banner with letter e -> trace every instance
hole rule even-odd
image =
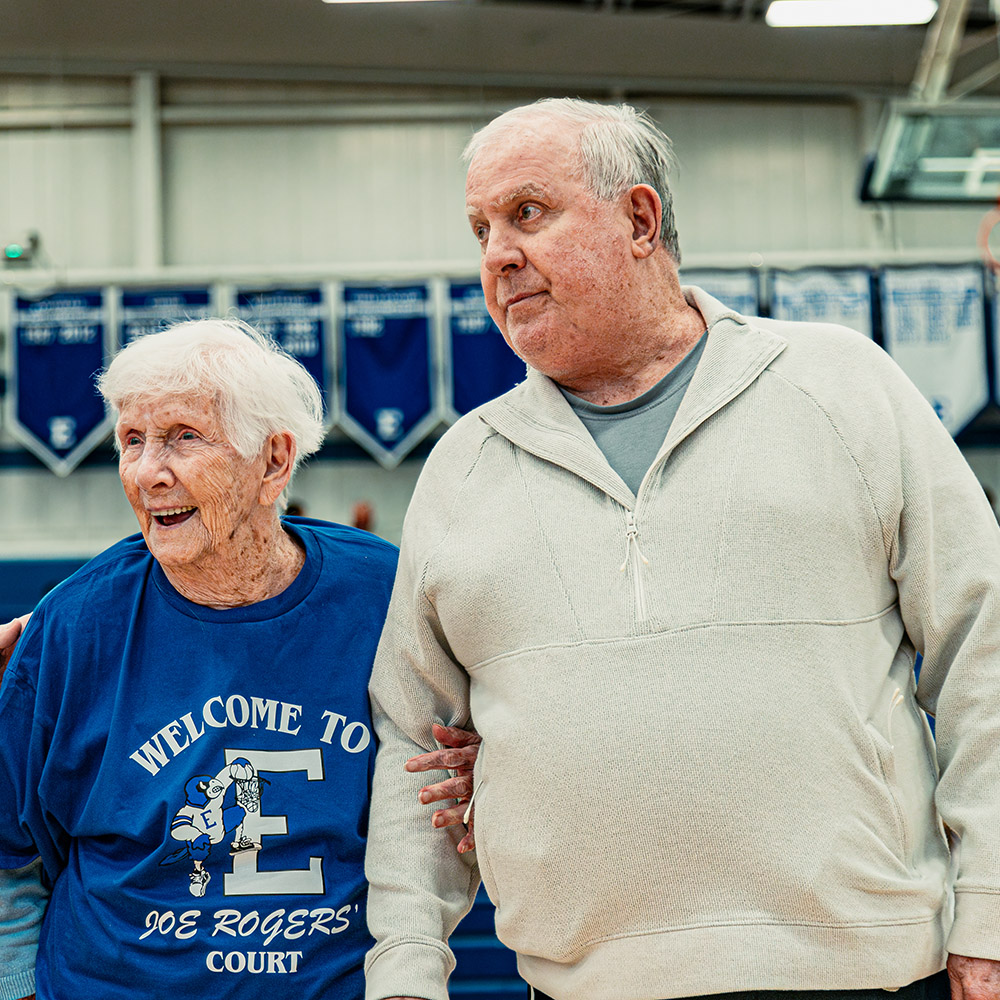
[[[307,369],[321,389],[327,429],[332,421],[332,371],[330,342],[331,310],[329,302],[322,287],[304,287],[300,288],[276,288],[264,290],[238,290],[236,300],[236,312],[239,318],[273,340]]]
[[[8,428],[12,436],[59,476],[66,476],[107,436],[114,422],[94,384],[109,352],[110,326],[104,292],[99,288],[32,296],[22,291],[13,293],[11,300],[9,369],[11,384],[8,400]]]
[[[434,366],[431,326],[430,289],[426,283],[395,286],[344,286],[342,291],[340,396],[342,409],[337,423],[385,468],[393,468],[426,436],[439,420],[434,401]]]
[[[121,348],[146,335],[158,332],[180,322],[207,318],[211,313],[211,292],[209,288],[161,288],[123,289],[121,293],[121,303],[118,312],[118,343]]]
[[[978,265],[887,267],[880,274],[882,312],[885,347],[933,407],[950,433],[956,435],[984,408],[989,398],[986,352],[986,328],[983,271]]]
[[[830,323],[845,326],[862,333],[870,339],[873,337],[873,301],[871,273],[865,268],[805,268],[793,271],[776,270],[771,273],[771,315],[774,319],[815,323]]]
[[[447,420],[453,421],[481,404],[502,394],[526,378],[526,365],[508,345],[487,311],[481,283],[477,281],[450,281],[448,292],[448,317],[445,362],[448,402]]]
[[[680,276],[682,285],[696,285],[729,308],[745,316],[756,316],[760,313],[758,275],[756,271],[748,269],[733,269],[693,268],[683,270]]]

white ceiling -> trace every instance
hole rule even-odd
[[[742,94],[758,96],[871,97],[904,96],[913,78],[927,28],[772,29],[762,22],[765,0],[452,0],[446,3],[330,5],[314,0],[43,0],[0,0],[0,74],[124,74],[147,68],[166,76],[297,79],[430,87],[540,90],[588,95]],[[992,39],[965,58],[961,74],[997,57],[997,45]],[[969,27],[995,32],[986,0],[974,0]],[[1000,93],[993,83],[981,93]]]

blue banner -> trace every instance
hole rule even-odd
[[[102,290],[65,291],[37,298],[15,295],[13,303],[10,411],[10,433],[58,475],[65,476],[106,436],[113,423],[95,386],[95,377],[103,367],[109,323]]]
[[[871,339],[873,335],[873,300],[871,275],[867,269],[841,269],[809,268],[793,271],[773,271],[771,278],[771,316],[783,320],[839,324],[858,331]]]
[[[152,288],[148,289],[127,289],[122,291],[118,343],[122,347],[148,334],[155,333],[180,322],[207,318],[211,313],[211,294],[208,288]]]
[[[433,399],[433,366],[428,286],[423,284],[403,286],[345,286],[343,290],[342,355],[342,413],[339,421],[344,430],[386,467],[393,467],[427,434],[437,421]]]
[[[237,292],[237,315],[260,332],[273,339],[308,370],[321,388],[325,415],[332,412],[330,401],[332,380],[330,374],[330,308],[321,287],[288,289],[242,290]]]
[[[509,347],[487,311],[481,284],[478,280],[473,282],[452,282],[449,288],[448,354],[449,362],[449,418],[455,419],[487,401],[504,393],[525,378],[526,365]]]
[[[759,316],[759,293],[757,272],[752,270],[694,269],[684,269],[680,276],[682,285],[696,285],[731,309],[745,316]]]
[[[950,433],[957,434],[986,406],[989,396],[986,353],[986,326],[983,272],[980,266],[962,266],[953,267],[885,268],[880,277],[885,347],[931,404]]]

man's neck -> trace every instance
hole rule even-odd
[[[607,371],[576,380],[571,384],[560,382],[563,388],[574,395],[596,405],[609,406],[631,401],[644,393],[661,380],[684,359],[705,331],[705,322],[699,311],[685,302],[685,308],[671,315],[670,330],[646,356],[623,366],[622,370]]]

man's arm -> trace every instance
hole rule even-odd
[[[473,789],[472,772],[482,738],[475,732],[435,723],[432,727],[433,736],[444,748],[417,756],[406,762],[405,769],[410,772],[438,771],[445,768],[457,772],[453,777],[424,787],[419,792],[419,801],[425,804],[458,799],[457,805],[434,811],[431,817],[431,824],[437,828],[465,824],[468,831],[457,846],[458,853],[465,853],[475,849],[474,831],[474,806],[470,801]],[[392,997],[387,1000],[423,1000],[415,997]]]
[[[893,568],[899,587],[901,608],[906,628],[924,658],[917,689],[917,702],[935,717],[937,758],[940,771],[934,802],[946,826],[957,834],[958,870],[954,886],[955,912],[947,943],[953,1000],[1000,1000],[1000,944],[994,931],[1000,916],[1000,885],[993,860],[1000,849],[1000,815],[995,796],[983,792],[1000,784],[1000,727],[995,711],[1000,688],[1000,533],[970,469],[952,466],[943,452],[927,454],[925,470],[913,474],[909,501],[902,514]]]
[[[0,1000],[20,1000],[34,995],[35,982],[34,971],[40,928],[50,893],[43,881],[41,863],[38,859],[24,867],[13,870],[0,870],[0,986]]]
[[[456,849],[465,832],[460,826],[432,827],[429,810],[418,798],[428,782],[420,772],[405,771],[405,763],[414,756],[439,749],[432,731],[432,722],[463,726],[469,719],[469,677],[453,655],[434,604],[425,591],[425,553],[434,550],[442,512],[447,512],[453,499],[429,498],[419,483],[407,517],[393,594],[373,670],[370,690],[374,727],[380,742],[373,781],[366,864],[369,889],[367,912],[369,928],[376,942],[366,958],[366,998],[373,1000],[395,997],[418,997],[424,1000],[448,1000],[447,981],[456,961],[446,941],[472,904],[480,879],[473,852],[459,854]]]
[[[873,366],[886,393],[872,393],[865,423],[895,432],[875,435],[853,424],[849,436],[882,525],[889,571],[897,587],[898,605],[907,634],[923,657],[916,693],[917,704],[936,718],[936,753],[939,775],[931,790],[939,816],[958,839],[953,922],[946,942],[953,987],[967,1000],[1000,996],[982,992],[1000,961],[1000,877],[995,860],[1000,854],[1000,799],[990,791],[1000,786],[1000,636],[1000,528],[978,481],[932,409],[893,363],[873,350]],[[912,781],[924,780],[914,772]]]
[[[369,888],[367,912],[369,928],[376,942],[366,959],[366,1000],[382,1000],[389,997],[411,997],[423,1000],[448,1000],[447,980],[456,963],[447,942],[455,927],[471,906],[480,880],[473,853],[459,854],[456,849],[465,832],[464,827],[432,828],[427,808],[417,798],[423,785],[420,774],[404,771],[405,760],[427,745],[414,743],[391,721],[384,717],[375,723],[380,745],[373,785],[366,867]],[[373,700],[376,718],[382,715]]]

